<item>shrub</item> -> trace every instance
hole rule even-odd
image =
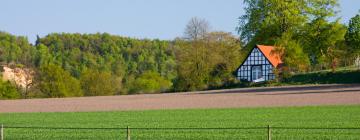
[[[80,82],[81,80],[81,86],[83,90],[85,95],[89,96],[108,95],[114,95],[119,88],[120,90],[121,83],[121,79],[113,76],[116,76],[111,74],[110,72],[102,72],[95,70],[85,70],[81,75]]]
[[[313,73],[299,74],[283,79],[282,83],[288,83],[307,84],[321,84],[340,83],[360,83],[360,71],[350,71],[344,70],[346,71],[328,72],[317,72]]]
[[[152,72],[149,71],[144,73],[137,78],[135,80],[132,84],[130,89],[130,93],[150,93],[159,92],[163,92],[167,90],[171,87],[172,83],[168,80],[160,76],[160,74],[153,72]]]
[[[14,85],[13,85],[8,81],[3,81],[1,78],[0,81],[0,99],[14,99],[22,97],[20,95],[20,94]]]

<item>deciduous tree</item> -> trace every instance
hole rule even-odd
[[[80,80],[82,89],[83,89],[84,95],[91,96],[111,95],[115,95],[117,91],[121,88],[121,78],[111,74],[110,72],[106,72],[90,69],[83,72],[82,72]]]
[[[52,64],[48,64],[50,65],[45,65],[40,68],[39,75],[37,75],[37,78],[36,83],[38,87],[44,96],[49,97],[63,97],[78,96],[82,96],[83,94],[81,90],[79,81],[73,77],[69,73],[65,71],[60,67],[56,65]]]
[[[357,15],[351,18],[349,22],[348,28],[346,34],[345,39],[347,47],[347,51],[349,52],[351,58],[354,58],[351,60],[355,60],[355,59],[360,57],[360,16],[358,13]]]
[[[160,76],[160,74],[150,71],[146,71],[148,72],[145,72],[135,79],[132,84],[130,90],[131,93],[151,93],[167,91],[172,85],[172,83],[164,78]]]
[[[186,26],[184,34],[186,39],[193,40],[204,39],[209,31],[210,27],[209,22],[204,19],[198,18],[199,17],[194,17],[190,19],[190,20]]]
[[[21,97],[20,93],[17,89],[15,85],[14,85],[8,81],[3,81],[1,78],[0,81],[0,99],[16,99]]]

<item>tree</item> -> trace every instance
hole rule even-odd
[[[0,99],[16,99],[21,97],[20,94],[17,89],[15,85],[13,85],[8,81],[3,81],[1,78],[0,81]]]
[[[209,87],[216,87],[225,86],[235,81],[235,79],[233,75],[233,71],[237,68],[240,62],[239,60],[241,56],[240,49],[240,41],[235,37],[228,33],[223,32],[212,32],[208,33],[204,39],[200,40],[194,40],[190,41],[186,40],[176,40],[175,44],[177,47],[176,52],[178,68],[178,76],[174,83],[175,83],[174,89],[179,91],[188,90],[193,90],[206,89]]]
[[[35,65],[38,67],[40,67],[46,65],[47,65],[53,62],[53,58],[50,52],[49,51],[48,47],[42,44],[41,44],[37,46],[36,47]]]
[[[82,89],[83,89],[84,93],[84,95],[89,96],[94,96],[111,95],[115,95],[119,88],[120,89],[121,87],[121,78],[117,78],[116,76],[111,75],[111,73],[109,72],[104,72],[96,70],[90,69],[83,72],[82,72],[80,80]]]
[[[282,0],[244,0],[246,7],[246,13],[240,17],[240,23],[238,29],[239,34],[246,42],[248,48],[252,48],[255,44],[282,45],[278,47],[278,51],[298,51],[291,54],[288,52],[283,52],[283,61],[289,60],[295,57],[296,54],[303,58],[307,55],[311,58],[311,64],[316,65],[320,64],[320,67],[336,66],[337,61],[341,47],[338,46],[343,39],[344,31],[344,26],[337,21],[333,22],[329,22],[328,19],[336,15],[336,9],[338,6],[338,0],[298,0],[294,1]]]
[[[282,37],[277,40],[276,39],[275,47],[276,45],[275,51],[270,53],[276,53],[280,54],[281,59],[285,65],[283,67],[283,71],[284,73],[293,72],[303,72],[307,70],[308,70],[310,63],[308,55],[304,53],[303,49],[300,45],[299,41],[293,39],[293,37],[291,33],[284,33]]]
[[[219,31],[215,32],[210,32],[208,35],[207,42],[209,43],[208,47],[209,51],[209,55],[212,57],[209,57],[208,63],[214,63],[209,65],[212,67],[210,73],[209,85],[213,87],[224,86],[230,85],[231,84],[235,82],[235,77],[233,73],[240,64],[241,62],[241,57],[243,56],[241,52],[241,44],[239,39],[230,33]]]
[[[121,91],[126,92],[131,84],[126,82],[131,81],[131,77],[137,77],[146,71],[151,71],[159,73],[163,77],[171,81],[177,75],[176,70],[175,55],[170,47],[170,41],[167,41],[143,39],[143,40],[111,35],[107,33],[85,34],[53,33],[39,39],[39,44],[37,47],[37,57],[36,62],[38,68],[41,63],[47,64],[48,63],[52,63],[62,67],[66,71],[70,73],[74,77],[81,79],[81,73],[87,70],[93,70],[103,72],[109,72],[112,77],[116,77],[121,79],[122,83],[120,83]]]
[[[210,57],[209,53],[210,49],[205,45],[207,45],[205,41],[198,41],[190,42],[182,40],[180,40],[176,41],[176,43],[179,47],[177,51],[178,77],[177,82],[175,88],[180,91],[185,90],[190,90],[203,89],[207,88],[207,84],[209,79],[209,72],[211,71],[211,67],[212,61],[209,61],[209,57]]]
[[[35,47],[36,45],[37,47],[40,43],[40,39],[39,35],[36,35]]]
[[[204,19],[200,19],[194,16],[189,22],[186,26],[184,34],[187,40],[179,40],[175,41],[175,45],[179,46],[177,51],[178,75],[176,86],[177,90],[189,90],[202,89],[206,88],[209,78],[209,73],[211,69],[211,61],[208,61],[209,57],[210,57],[209,52],[209,47],[207,42],[207,38],[209,27],[209,23]]]
[[[184,34],[185,34],[185,38],[190,40],[194,40],[203,39],[205,38],[208,32],[210,27],[208,21],[204,20],[206,19],[201,19],[197,17],[192,17],[186,26]]]
[[[5,32],[1,32],[0,30],[0,62],[3,62],[7,64],[12,64],[27,63],[28,61],[27,57],[32,56],[28,54],[30,47],[26,38],[21,36],[17,37]]]
[[[83,94],[81,90],[79,81],[71,76],[68,72],[64,71],[61,67],[58,66],[53,64],[48,64],[50,65],[45,65],[41,67],[38,75],[37,76],[38,79],[36,80],[38,88],[39,88],[42,93],[46,97],[65,97],[78,96],[82,96]]]
[[[246,14],[240,17],[240,24],[238,28],[238,31],[243,39],[252,47],[256,44],[273,44],[276,39],[282,36],[282,33],[286,32],[290,30],[295,30],[305,22],[308,18],[304,11],[307,7],[305,0],[290,1],[284,0],[244,0],[244,3],[248,6],[244,9],[246,10]]]
[[[243,0],[246,5],[245,14],[239,17],[240,23],[238,29],[241,37],[247,44],[247,46],[252,47],[256,44],[274,44],[276,39],[281,37],[283,33],[287,32],[291,32],[295,33],[299,31],[303,25],[313,18],[322,18],[326,19],[335,15],[335,11],[334,8],[338,5],[336,0],[295,0],[279,0]]]
[[[357,15],[351,18],[349,22],[348,28],[345,37],[345,41],[347,45],[348,51],[350,55],[349,56],[354,59],[351,60],[355,60],[355,59],[360,57],[360,16],[358,13]]]
[[[340,47],[338,46],[339,42],[340,42],[344,40],[344,36],[346,31],[346,29],[344,25],[340,24],[338,20],[334,22],[328,23],[325,19],[322,18],[316,19],[309,23],[305,26],[306,30],[305,29],[301,39],[303,43],[304,48],[309,55],[311,59],[311,63],[314,65],[320,65],[320,68],[327,68],[335,63],[336,63],[339,53],[338,54]]]

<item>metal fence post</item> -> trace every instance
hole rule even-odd
[[[271,140],[271,129],[269,124],[267,128],[268,130],[268,140]]]
[[[130,135],[130,129],[128,125],[127,127],[127,140],[131,140]]]
[[[4,128],[2,123],[1,125],[1,129],[0,134],[1,136],[1,140],[4,140]]]

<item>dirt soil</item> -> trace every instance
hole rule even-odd
[[[139,110],[166,109],[210,108],[229,108],[252,107],[290,106],[330,105],[360,105],[360,84],[349,84],[345,85],[339,84],[334,85],[324,85],[273,87],[231,89],[223,90],[216,90],[196,92],[169,93],[157,94],[130,95],[114,96],[83,97],[69,98],[34,99],[6,100],[0,100],[0,112],[73,112],[96,111]]]

